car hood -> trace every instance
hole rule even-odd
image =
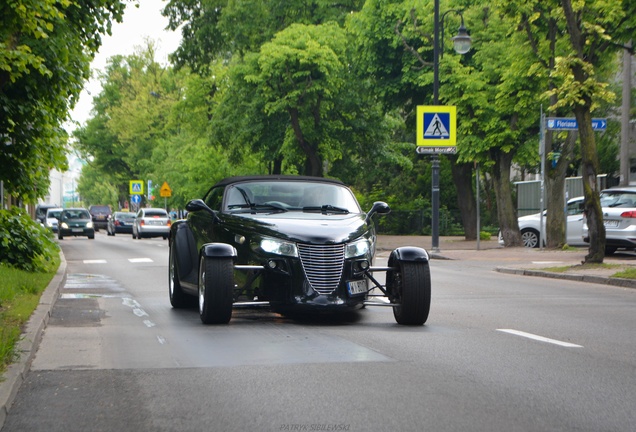
[[[354,240],[362,236],[372,228],[365,221],[366,214],[330,214],[290,212],[286,213],[264,214],[241,214],[231,217],[244,228],[265,236],[269,236],[301,243],[326,244],[337,244]]]

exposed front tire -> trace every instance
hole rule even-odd
[[[174,245],[171,245],[169,251],[169,294],[170,302],[173,308],[186,308],[194,305],[195,298],[184,293],[181,286],[176,263],[175,250]]]
[[[396,261],[393,266],[397,268],[397,271],[392,271],[387,273],[387,281],[389,285],[391,296],[391,302],[396,304],[393,308],[393,312],[397,323],[403,325],[423,325],[426,321],[430,312],[431,290],[430,268],[428,262],[412,262]]]
[[[234,285],[233,262],[232,258],[212,258],[203,256],[200,258],[198,288],[199,288],[199,310],[201,321],[205,324],[224,324],[229,322],[231,318],[233,298],[232,293]]]
[[[525,247],[535,248],[539,248],[539,232],[533,229],[525,229],[521,231],[521,236],[523,243]]]

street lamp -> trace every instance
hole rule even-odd
[[[434,62],[433,105],[439,105],[439,62],[440,56],[443,56],[443,44],[440,46],[440,24],[443,42],[443,30],[444,20],[449,13],[457,13],[461,18],[461,24],[458,30],[458,35],[452,38],[455,51],[459,54],[465,54],[470,50],[471,44],[471,39],[465,27],[462,13],[456,10],[450,10],[444,13],[440,20],[439,11],[439,0],[435,0],[434,5]],[[439,178],[439,156],[433,153],[432,160],[432,252],[439,252],[439,209],[440,201]]]

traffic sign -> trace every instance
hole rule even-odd
[[[130,194],[133,195],[139,194],[139,195],[143,194],[143,181],[141,180],[131,180],[130,183]]]
[[[131,198],[132,203],[137,204],[137,205],[141,203],[141,195],[137,194],[133,194]]]
[[[417,139],[418,153],[456,153],[455,149],[456,143],[456,106],[417,106]],[[421,151],[419,147],[425,147]]]
[[[168,184],[168,183],[164,181],[164,182],[160,189],[160,196],[163,197],[171,197],[171,189]]]
[[[578,124],[576,118],[556,118],[548,117],[546,122],[547,130],[560,130],[564,131],[573,130],[578,130]],[[597,118],[592,120],[592,130],[606,130],[607,122],[607,118]]]

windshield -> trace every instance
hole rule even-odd
[[[622,191],[603,191],[600,195],[600,201],[601,207],[608,207],[612,208],[617,207],[636,207],[636,192]]]
[[[85,210],[67,210],[63,212],[63,218],[66,219],[91,219],[90,214]]]
[[[356,199],[349,189],[340,185],[315,182],[285,181],[261,181],[242,183],[230,186],[226,192],[224,209],[230,211],[316,211],[334,213],[360,213],[361,211]]]
[[[59,218],[62,211],[63,210],[49,210],[47,213],[47,218]]]

